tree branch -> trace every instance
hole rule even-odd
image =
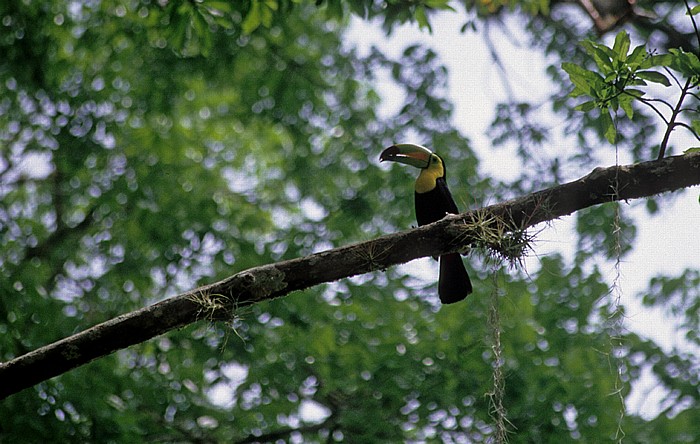
[[[130,313],[125,314],[6,362],[0,364],[0,399],[106,355],[202,319],[212,320],[229,319],[237,308],[276,298],[323,283],[386,268],[422,257],[439,255],[459,250],[479,240],[477,225],[484,222],[514,230],[522,230],[542,222],[552,220],[591,206],[612,201],[634,199],[700,185],[700,152],[631,165],[596,169],[581,179],[481,209],[447,217],[440,221],[411,230],[383,236],[373,240],[334,249],[299,258],[253,268],[235,274],[221,281],[192,290]]]
[[[658,159],[662,159],[664,157],[667,146],[670,136],[676,125],[675,121],[679,114],[682,108],[682,104],[686,96],[687,91],[692,87],[692,83],[690,77],[682,89],[680,96],[677,104],[673,111],[671,116],[668,122],[667,126],[660,148]]]

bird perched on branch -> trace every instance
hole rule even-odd
[[[392,161],[407,164],[421,169],[415,184],[415,209],[417,221],[420,226],[440,220],[448,214],[455,214],[459,212],[446,183],[446,174],[443,159],[439,156],[423,146],[411,144],[396,144],[385,149],[380,156],[380,161]],[[465,299],[468,294],[472,293],[472,285],[459,253],[453,253],[439,256],[439,274],[438,291],[440,299],[443,304],[454,303]]]

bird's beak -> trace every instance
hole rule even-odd
[[[420,145],[408,144],[396,144],[385,149],[380,156],[380,161],[393,161],[410,165],[419,168],[426,168],[430,162],[430,158],[433,153],[428,149]]]

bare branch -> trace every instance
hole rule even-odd
[[[683,122],[676,122],[676,124],[674,125],[682,127],[688,130],[695,138],[696,139],[700,141],[700,134],[697,134],[693,128],[689,125]]]
[[[678,87],[678,88],[682,88],[683,87],[678,78],[671,69],[670,69],[666,66],[662,66],[663,70],[672,78]]]
[[[668,125],[668,121],[665,117],[657,108],[657,107],[652,104],[652,102],[659,102],[669,107],[670,110],[673,111],[673,107],[665,101],[660,99],[646,99],[642,97],[635,97],[635,99],[648,106],[659,116],[666,125]]]
[[[663,139],[661,143],[659,152],[658,159],[662,159],[664,157],[668,142],[671,134],[677,125],[676,124],[676,119],[679,115],[682,108],[683,101],[687,95],[688,90],[692,87],[691,79],[688,79],[685,84],[681,91],[680,97],[674,110],[668,122],[666,130]]]
[[[698,40],[698,44],[700,45],[700,32],[699,30],[690,6],[687,0],[684,0],[684,5],[685,3],[687,13],[690,18],[692,24],[694,29],[695,35],[696,36]]]

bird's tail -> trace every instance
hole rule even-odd
[[[448,304],[458,302],[466,298],[472,291],[472,285],[459,253],[453,253],[440,256],[439,263],[439,275],[438,290],[440,299],[443,304]]]

